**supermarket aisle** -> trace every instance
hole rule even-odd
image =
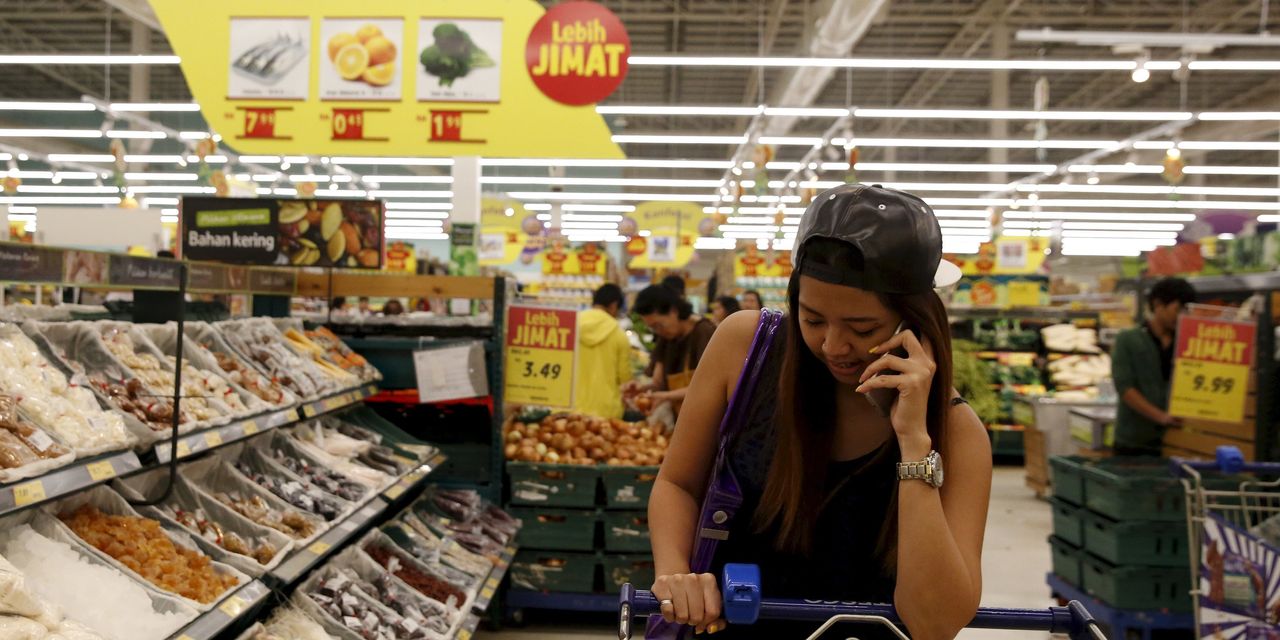
[[[994,472],[991,503],[984,549],[984,604],[992,606],[1021,607],[1048,607],[1051,603],[1045,577],[1050,569],[1050,556],[1046,540],[1052,530],[1051,513],[1047,503],[1036,499],[1023,483],[1024,471],[1021,467],[997,467]],[[561,640],[565,638],[600,640],[616,638],[616,631],[602,625],[594,627],[567,624],[563,627],[543,625],[526,629],[477,633],[476,640]],[[993,638],[1026,640],[1037,636],[1023,632],[965,631],[959,638],[971,640]]]

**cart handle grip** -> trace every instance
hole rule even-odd
[[[1230,445],[1217,446],[1214,460],[1203,460],[1174,457],[1170,459],[1170,468],[1174,475],[1181,476],[1189,475],[1187,470],[1202,471],[1217,471],[1225,474],[1250,473],[1259,473],[1280,474],[1280,462],[1250,462],[1246,461],[1240,449]]]

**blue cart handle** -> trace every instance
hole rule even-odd
[[[1251,473],[1280,474],[1280,462],[1247,462],[1239,448],[1228,445],[1221,445],[1216,448],[1215,460],[1203,460],[1174,457],[1170,459],[1170,470],[1177,476],[1186,476],[1188,470],[1201,471],[1216,471],[1226,474]]]
[[[739,625],[754,624],[758,619],[821,622],[858,621],[869,622],[880,621],[901,627],[903,623],[892,605],[840,602],[760,598],[759,571],[755,565],[729,565],[725,566],[723,578],[724,617],[727,622]],[[1039,631],[1067,635],[1073,640],[1106,640],[1093,617],[1079,601],[1071,601],[1067,606],[1037,609],[980,608],[967,628]],[[660,614],[660,602],[650,591],[638,590],[626,583],[621,590],[619,608],[619,639],[626,640],[631,638],[633,619]]]

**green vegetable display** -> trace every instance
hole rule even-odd
[[[977,344],[963,340],[953,340],[952,345],[953,377],[953,385],[961,396],[965,398],[983,423],[989,425],[997,422],[1002,412],[999,396],[991,386],[992,380],[992,373],[988,364],[980,360],[975,353],[980,349]]]
[[[434,44],[422,50],[419,60],[427,73],[438,78],[442,87],[450,87],[456,79],[465,77],[474,69],[493,67],[497,65],[490,56],[473,42],[467,32],[452,23],[441,23],[433,29]]]

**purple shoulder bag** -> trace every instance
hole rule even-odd
[[[743,496],[738,483],[727,463],[727,449],[732,440],[746,423],[752,396],[756,389],[770,349],[782,324],[783,314],[779,311],[766,309],[761,311],[760,320],[736,387],[719,428],[719,445],[698,520],[690,566],[692,573],[707,573],[710,569],[718,543],[729,538],[728,526],[742,504]],[[667,622],[659,615],[648,618],[645,635],[645,640],[682,640],[692,636],[692,627]]]

